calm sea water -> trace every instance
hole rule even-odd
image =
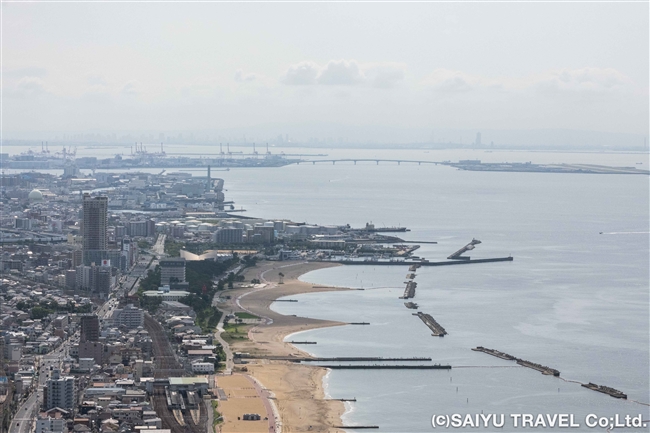
[[[584,426],[586,414],[602,416],[643,414],[644,419],[650,419],[648,407],[631,401],[650,402],[649,323],[649,184],[645,176],[466,172],[440,166],[340,165],[293,166],[269,169],[244,169],[213,173],[226,180],[227,197],[248,210],[248,215],[270,218],[287,218],[301,222],[361,226],[371,221],[378,226],[407,225],[412,231],[402,235],[407,239],[439,242],[422,246],[417,255],[440,261],[475,237],[483,242],[471,255],[476,258],[514,255],[514,262],[418,269],[416,302],[450,332],[445,338],[434,338],[422,322],[401,301],[407,268],[350,266],[318,270],[302,277],[307,282],[362,288],[366,290],[302,295],[297,303],[276,303],[272,307],[282,313],[350,322],[367,321],[371,326],[347,326],[310,331],[300,336],[319,343],[308,348],[317,356],[425,356],[454,367],[451,371],[334,370],[326,377],[327,392],[334,398],[357,398],[344,417],[344,424],[380,425],[380,432],[430,432],[433,414],[573,414],[582,427],[570,431],[605,431]],[[331,157],[405,158],[435,160],[480,159],[484,161],[531,161],[535,163],[586,163],[648,167],[648,154],[620,154],[454,151],[324,150],[298,149],[291,152],[326,153]],[[628,394],[628,402],[613,398],[470,349],[479,344],[561,370],[563,378],[612,386]],[[494,428],[461,428],[448,431],[494,431]],[[498,431],[518,431],[506,417],[506,426]]]
[[[424,245],[417,254],[434,260],[444,258],[473,238],[482,240],[472,257],[515,256],[514,262],[419,269],[416,300],[422,311],[432,314],[450,333],[444,338],[432,338],[427,327],[399,301],[407,269],[403,267],[340,267],[311,272],[302,278],[313,283],[359,287],[367,290],[299,296],[299,303],[276,303],[273,308],[282,313],[344,321],[368,321],[371,326],[348,326],[310,331],[300,338],[319,342],[308,349],[318,356],[427,356],[455,367],[450,371],[333,370],[327,379],[328,393],[335,398],[357,398],[344,417],[345,424],[379,425],[382,432],[430,432],[432,414],[573,414],[582,427],[572,431],[606,431],[584,427],[585,415],[592,413],[602,416],[643,414],[648,420],[648,407],[630,401],[649,402],[648,181],[647,177],[465,172],[442,167],[402,166],[293,166],[259,175],[228,172],[224,175],[232,197],[256,215],[282,217],[313,223],[399,225],[411,227],[406,239],[438,241],[437,245]],[[629,401],[622,401],[540,373],[469,349],[478,345],[494,348],[560,370],[564,378],[607,385],[628,393]],[[560,162],[564,154],[544,155]],[[502,431],[516,431],[508,420]],[[455,429],[455,431],[494,431],[489,429]],[[593,162],[584,154],[580,162]],[[535,155],[523,155],[536,163]]]

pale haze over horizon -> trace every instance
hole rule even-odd
[[[90,131],[102,133],[147,132],[169,134],[179,131],[200,131],[274,136],[280,134],[304,140],[325,135],[353,140],[392,140],[396,142],[429,138],[436,131],[481,130],[507,131],[576,130],[647,136],[649,120],[649,7],[647,3],[408,3],[320,4],[298,3],[2,3],[2,126],[4,139],[44,138]]]

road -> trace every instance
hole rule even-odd
[[[36,364],[35,389],[23,403],[19,408],[10,425],[9,433],[28,433],[34,429],[36,418],[40,410],[40,406],[42,401],[42,390],[50,374],[50,365],[54,368],[60,368],[63,360],[67,356],[69,348],[76,336],[72,336],[71,338],[63,342],[57,349],[46,355],[37,358]]]
[[[48,354],[36,358],[36,367],[35,377],[38,381],[34,387],[35,391],[21,404],[10,424],[9,433],[30,433],[34,428],[36,419],[42,403],[42,392],[50,373],[50,367],[61,368],[63,359],[69,356],[69,349],[73,342],[77,343],[78,335],[73,335],[56,349]],[[134,285],[134,291],[138,291],[136,283],[138,278],[145,277],[150,266],[156,266],[157,260],[150,263],[151,255],[143,254],[138,262],[124,278],[124,287],[127,291],[130,287],[129,283]],[[111,298],[95,311],[101,320],[109,318],[117,307],[119,302],[117,298]],[[164,235],[157,240],[161,241],[164,250]]]
[[[217,326],[217,329],[214,335],[217,341],[221,344],[223,349],[226,356],[226,367],[222,374],[231,374],[232,370],[234,366],[233,354],[230,348],[228,343],[221,337],[221,333],[225,332],[223,326],[224,319],[227,313],[223,312],[222,313],[220,320]]]
[[[166,235],[164,234],[159,234],[157,239],[156,242],[151,249],[154,253],[158,255],[159,258],[165,256],[164,248],[165,246]]]

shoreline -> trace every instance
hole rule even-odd
[[[247,269],[244,275],[247,282],[256,277],[265,283],[265,287],[243,288],[230,290],[231,299],[219,306],[225,313],[244,311],[262,318],[265,322],[252,326],[248,331],[248,339],[229,343],[232,352],[247,352],[261,357],[244,365],[236,364],[235,369],[253,377],[269,391],[279,414],[283,432],[304,431],[344,433],[338,426],[343,425],[342,416],[350,410],[342,401],[329,400],[325,387],[324,380],[330,370],[316,366],[268,359],[264,357],[310,357],[314,355],[283,340],[290,335],[325,327],[346,325],[348,323],[302,317],[281,315],[270,308],[271,304],[281,297],[317,292],[351,290],[347,288],[320,285],[315,287],[310,283],[299,281],[299,277],[311,271],[341,265],[321,262],[263,262],[255,267]],[[284,273],[283,284],[279,284],[279,272]]]

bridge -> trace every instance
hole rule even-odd
[[[308,160],[299,160],[294,163],[298,165],[302,163],[311,163],[314,165],[317,163],[331,163],[334,165],[338,162],[344,163],[347,162],[351,162],[355,165],[359,162],[375,162],[378,166],[380,162],[391,163],[397,163],[399,166],[402,163],[419,164],[448,165],[449,163],[445,162],[435,161],[413,160],[388,159],[356,158],[349,158],[347,159],[330,159]]]

